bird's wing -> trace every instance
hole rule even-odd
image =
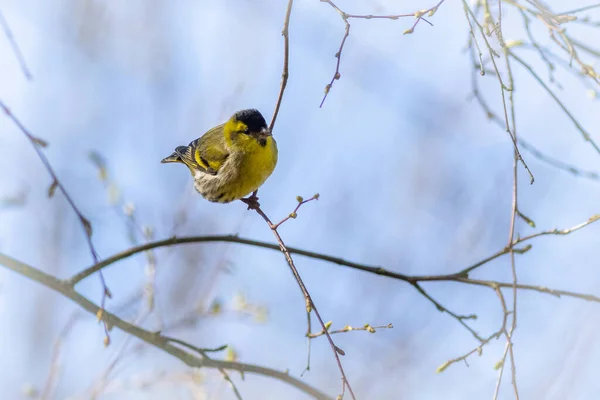
[[[204,169],[207,173],[216,174],[219,170],[229,155],[226,145],[223,130],[224,123],[211,129],[200,138],[191,143],[190,146],[194,151],[194,162]]]

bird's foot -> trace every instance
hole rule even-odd
[[[252,195],[246,198],[241,198],[240,200],[246,204],[248,205],[248,210],[255,210],[259,208],[260,206],[259,200],[257,196],[253,193]]]

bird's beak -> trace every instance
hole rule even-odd
[[[262,128],[260,132],[259,131],[259,136],[265,138],[271,136],[272,136],[272,134],[268,128]]]

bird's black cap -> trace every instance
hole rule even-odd
[[[250,132],[258,132],[264,128],[268,128],[265,119],[259,111],[255,109],[247,109],[245,110],[239,111],[234,115],[237,120],[242,122],[247,125]]]

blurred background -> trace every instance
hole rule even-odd
[[[321,195],[279,229],[288,245],[410,274],[443,274],[457,271],[504,248],[508,239],[512,192],[512,145],[506,132],[490,121],[471,95],[472,62],[466,50],[469,30],[460,1],[446,1],[432,18],[433,28],[422,21],[411,36],[402,34],[415,20],[351,20],[352,27],[342,55],[340,74],[321,109],[322,92],[332,76],[345,25],[336,10],[319,0],[296,0],[290,23],[290,78],[274,133],[281,153],[277,169],[260,191],[261,206],[274,221],[292,212],[298,196]],[[45,152],[69,192],[94,227],[94,242],[102,258],[148,240],[187,235],[230,234],[272,242],[274,238],[263,220],[240,204],[209,204],[196,193],[185,167],[159,164],[161,159],[242,108],[257,108],[269,119],[279,90],[283,54],[282,25],[287,2],[227,0],[176,1],[0,0],[0,9],[20,48],[34,79],[26,80],[5,35],[0,35],[0,97],[32,133],[50,143]],[[218,356],[301,374],[306,366],[305,303],[281,253],[236,244],[210,243],[167,247],[124,260],[104,271],[113,296],[106,308],[125,319],[203,347],[231,346]],[[103,346],[104,331],[95,318],[61,295],[0,267],[0,389],[5,399],[234,399],[234,394],[216,370],[191,371],[179,360],[113,329],[109,348]],[[393,324],[393,329],[343,333],[333,338],[346,353],[341,362],[359,399],[491,399],[506,340],[493,340],[482,352],[436,375],[437,366],[479,345],[470,333],[405,283],[297,256],[295,261],[324,319],[333,321],[332,327]],[[7,117],[0,118],[0,251],[64,279],[93,263],[78,220],[60,193],[48,200],[50,178],[25,137]],[[600,304],[519,291],[514,347],[519,387],[523,399],[596,399],[600,394],[598,379]],[[572,227],[600,211],[600,184],[551,167],[524,150],[522,154],[537,179],[532,186],[520,165],[519,209],[537,223],[535,230],[519,219],[516,230],[523,236],[541,230]],[[537,238],[531,251],[516,257],[519,282],[595,294],[599,293],[600,226],[592,225],[569,236]],[[524,68],[513,65],[518,134],[548,155],[587,170],[600,170],[599,157],[549,95]],[[503,312],[492,290],[453,283],[423,284],[433,297],[457,314],[478,314],[472,326],[484,337],[499,329]],[[561,86],[550,86],[579,121],[599,141],[600,108],[589,83],[560,68],[554,73]],[[313,339],[311,369],[301,379],[334,397],[341,391],[339,372],[325,337]],[[304,399],[308,396],[272,378],[231,373],[244,399]],[[408,13],[433,6],[433,1],[337,1],[339,8],[354,14]],[[512,281],[507,255],[477,270],[471,277]],[[505,40],[527,39],[518,10],[505,6],[503,28]],[[489,105],[502,116],[499,83],[491,74],[477,78]],[[97,304],[102,297],[99,277],[91,276],[77,288]],[[600,33],[591,26],[569,23],[568,31],[593,45]],[[534,50],[515,49],[547,80],[548,69]],[[551,46],[547,28],[537,21],[532,28],[540,41]],[[547,1],[554,12],[590,3]],[[500,391],[502,399],[513,398],[508,367]],[[599,22],[598,9],[582,13]]]

